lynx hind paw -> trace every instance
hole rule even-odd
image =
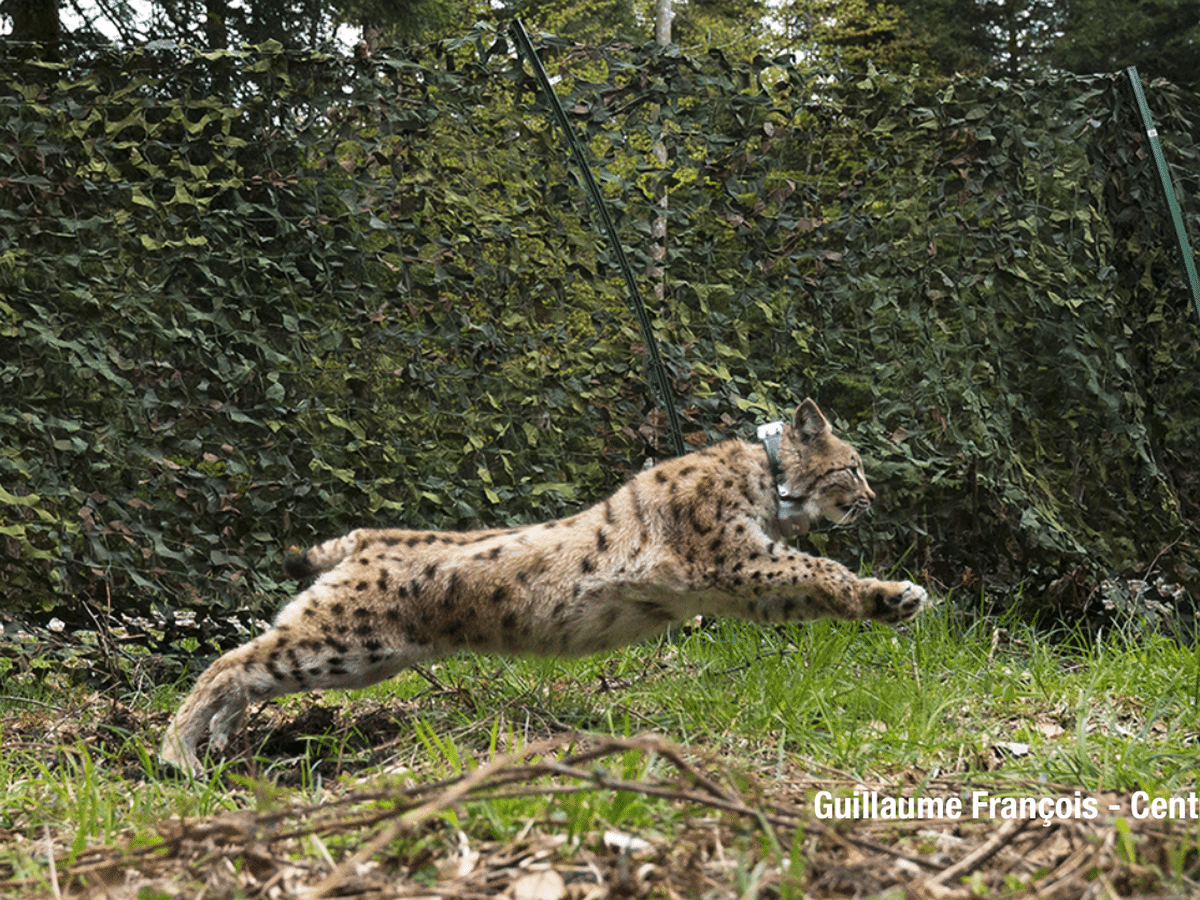
[[[929,605],[929,598],[925,589],[909,581],[899,582],[880,582],[869,595],[873,603],[873,609],[869,614],[870,618],[890,624],[897,624],[910,620],[923,608]]]

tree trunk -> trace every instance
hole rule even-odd
[[[655,9],[655,40],[661,47],[671,43],[671,33],[672,15],[671,0],[656,0]]]
[[[655,242],[651,250],[652,260],[648,274],[655,279],[654,293],[660,308],[665,299],[665,264],[667,252],[667,222],[666,217],[669,204],[665,178],[658,204],[663,211],[652,223],[652,235]],[[672,16],[671,0],[656,0],[655,11],[655,33],[656,41],[661,47],[670,44]],[[664,143],[659,140],[652,150],[657,160],[665,166],[667,158],[667,151]]]
[[[0,5],[0,12],[9,16],[13,23],[11,39],[16,42],[36,44],[41,45],[41,57],[50,60],[59,60],[58,45],[60,37],[59,0],[5,0]]]

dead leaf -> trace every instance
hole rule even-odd
[[[561,900],[566,897],[567,891],[563,878],[553,868],[540,871],[530,872],[521,876],[511,884],[510,890],[513,900]]]

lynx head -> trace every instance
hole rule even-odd
[[[784,429],[779,446],[777,484],[780,497],[780,524],[786,532],[804,533],[821,517],[837,525],[850,524],[869,508],[875,495],[866,481],[860,456],[852,447],[834,435],[830,424],[814,401],[807,398],[798,406],[792,424]]]

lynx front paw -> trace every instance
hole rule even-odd
[[[900,582],[876,582],[866,593],[866,605],[868,617],[890,624],[896,624],[910,620],[928,603],[928,596],[925,589],[909,581]]]

